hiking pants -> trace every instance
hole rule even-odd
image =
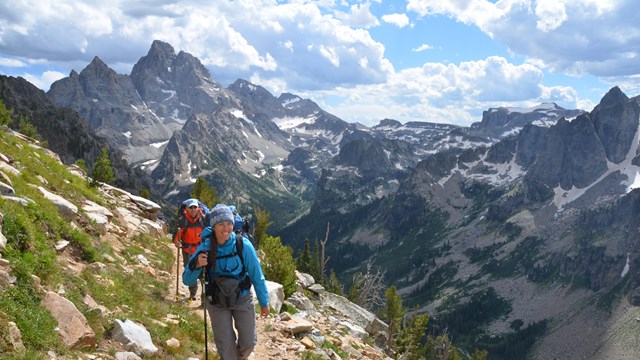
[[[221,360],[246,360],[252,352],[257,342],[256,325],[256,315],[253,302],[253,294],[249,292],[239,300],[233,308],[225,308],[213,305],[211,305],[207,300],[206,304],[210,317],[216,346]]]
[[[198,286],[196,281],[195,285],[191,286],[188,287],[190,295],[188,296],[191,298],[195,298],[197,291]],[[188,264],[191,254],[190,256],[189,252],[182,251],[183,264],[183,268],[184,267],[188,266]],[[187,249],[189,248],[184,248]]]

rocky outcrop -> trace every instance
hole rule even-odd
[[[83,314],[79,311],[72,302],[53,292],[49,291],[45,293],[43,300],[43,306],[49,310],[58,323],[58,332],[64,344],[71,349],[90,348],[95,347],[96,343],[95,333],[91,328]]]
[[[297,286],[303,291],[297,291],[284,302],[295,310],[294,314],[284,312],[269,320],[271,330],[259,338],[258,348],[255,354],[257,359],[277,358],[282,359],[299,359],[304,351],[312,351],[322,358],[334,359],[337,355],[330,347],[324,346],[324,341],[329,341],[340,350],[349,354],[350,358],[367,359],[389,359],[383,350],[388,332],[387,325],[366,309],[352,303],[341,296],[326,292],[320,285],[315,283],[310,275],[297,272]]]
[[[87,199],[79,200],[78,195],[66,198],[64,193],[56,194],[43,176],[32,177],[37,184],[28,183],[43,197],[38,201],[50,202],[57,208],[60,217],[70,222],[75,229],[92,233],[95,229],[101,241],[116,238],[128,239],[138,234],[147,233],[158,238],[166,237],[168,229],[162,220],[157,219],[160,207],[153,202],[139,197],[122,190],[105,184],[98,187],[105,205],[105,207]],[[54,291],[37,279],[35,283],[42,299],[42,304],[51,314],[57,322],[57,330],[63,344],[70,349],[94,349],[97,344],[96,335],[82,312],[66,297],[63,288]],[[53,245],[60,258],[59,262],[72,271],[79,273],[86,264],[73,258],[73,250],[69,249],[69,241],[62,239]],[[17,279],[11,272],[11,261],[0,258],[0,290],[16,286]],[[25,197],[22,192],[17,192],[12,196],[3,195],[4,199],[17,202],[23,205],[42,206],[33,200]],[[87,293],[84,301],[91,311],[97,311],[103,316],[107,316],[111,312],[103,306],[96,303]],[[24,163],[10,159],[8,155],[0,154],[0,163],[13,168],[27,170]],[[33,157],[49,156],[62,167],[63,165],[57,155],[40,148],[33,143],[30,146],[44,154]],[[11,331],[13,351],[19,351],[21,343],[16,338],[16,331]],[[8,130],[3,136],[15,135],[22,141],[32,141]],[[0,250],[5,250],[6,238],[1,234]],[[69,172],[81,178],[84,183],[85,174],[76,172]],[[101,268],[99,263],[92,263],[89,267]],[[3,218],[0,214],[0,226]],[[16,240],[12,238],[14,247]],[[15,179],[18,175],[11,174]]]
[[[507,108],[503,107],[497,108],[491,108],[483,112],[482,119],[480,122],[472,124],[470,130],[471,134],[489,136],[495,138],[501,138],[510,134],[528,124],[536,122],[540,125],[547,127],[552,125],[562,118],[573,118],[585,112],[581,110],[569,110],[561,107],[554,103],[544,103],[531,108]]]
[[[607,170],[607,158],[603,144],[603,140],[598,135],[588,116],[583,115],[570,122],[563,120],[558,121],[557,125],[549,129],[546,137],[540,145],[541,150],[526,176],[529,179],[541,182],[552,188],[560,186],[564,189],[570,189],[574,186],[581,188],[593,183],[599,176]]]
[[[615,163],[619,163],[624,160],[629,152],[638,129],[639,123],[640,107],[637,102],[630,100],[618,87],[614,87],[602,98],[600,103],[594,108],[590,115],[595,130],[604,148],[607,159]]]

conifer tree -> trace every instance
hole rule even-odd
[[[321,265],[321,258],[320,245],[317,239],[314,243],[313,251],[311,255],[311,260],[309,272],[319,284],[322,282],[323,278],[321,271],[322,266]]]
[[[305,242],[303,248],[298,252],[298,256],[296,258],[296,268],[301,272],[310,274],[311,268],[311,263],[312,259],[311,256],[309,240],[305,238]]]
[[[425,336],[428,323],[428,313],[419,314],[416,313],[411,317],[409,326],[405,328],[402,336],[404,344],[404,352],[406,360],[420,360],[426,358],[426,348],[422,345],[422,341]],[[448,357],[443,358],[437,357],[435,359],[448,360],[455,360]],[[446,338],[448,341],[448,336],[444,335]],[[449,352],[446,353],[448,356]]]
[[[326,287],[327,291],[328,291],[341,296],[344,296],[344,291],[342,285],[339,280],[333,268],[332,270],[331,268],[329,277],[326,283]]]
[[[270,213],[267,211],[256,207],[255,210],[256,221],[255,224],[255,237],[254,235],[255,247],[256,249],[260,248],[262,242],[267,236],[266,229],[273,223],[269,221],[270,217]]]
[[[97,186],[101,182],[105,183],[109,183],[113,182],[116,178],[106,148],[102,148],[101,153],[94,165],[94,167],[91,175],[92,179],[91,186]]]
[[[220,201],[217,196],[217,191],[214,187],[210,186],[204,178],[200,177],[196,179],[196,181],[190,194],[191,197],[197,199],[210,208],[221,202]]]
[[[471,356],[471,360],[486,360],[488,355],[488,352],[485,350],[481,350],[476,348],[472,353]]]
[[[399,294],[397,294],[395,286],[391,286],[385,291],[386,303],[386,310],[384,314],[389,326],[389,333],[387,341],[387,352],[391,353],[395,351],[395,347],[394,342],[400,331],[401,322],[406,312],[402,304],[402,300]]]
[[[13,112],[12,110],[7,109],[4,103],[1,99],[0,102],[0,126],[5,125],[6,125],[10,127],[12,122],[11,116]]]
[[[19,129],[20,133],[32,138],[37,139],[37,128],[32,124],[28,118],[24,116],[20,116],[19,121]]]
[[[142,188],[140,191],[140,196],[146,199],[150,199],[150,190],[147,188]]]

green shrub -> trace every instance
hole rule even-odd
[[[285,299],[296,291],[297,287],[295,280],[296,280],[295,271],[296,270],[291,248],[283,245],[279,237],[265,236],[260,249],[264,254],[262,261],[262,268],[266,279],[282,284],[284,288]]]

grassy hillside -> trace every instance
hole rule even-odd
[[[0,131],[0,152],[20,174],[15,174],[5,168],[0,169],[6,178],[0,180],[11,185],[15,191],[14,198],[0,197],[0,211],[3,215],[2,232],[7,239],[6,249],[1,253],[0,278],[0,354],[3,359],[46,359],[50,350],[64,358],[80,359],[80,352],[65,348],[56,331],[57,322],[41,303],[44,291],[56,292],[71,301],[87,319],[96,336],[99,350],[87,349],[83,352],[107,352],[113,354],[123,347],[115,341],[107,342],[115,319],[129,319],[144,325],[151,334],[153,342],[162,350],[150,358],[161,359],[185,358],[202,353],[204,348],[204,334],[201,321],[185,307],[166,297],[176,280],[170,275],[174,264],[173,248],[168,245],[168,238],[154,238],[141,232],[131,236],[117,208],[126,206],[120,199],[88,186],[86,180],[72,173],[44,149]],[[60,195],[80,208],[87,199],[107,208],[115,214],[106,235],[101,235],[95,223],[86,216],[82,209],[75,218],[63,217],[56,206],[44,197],[38,186]],[[25,351],[8,353],[8,322],[14,322],[21,333]],[[84,301],[85,295],[90,295],[97,303],[109,310],[106,314],[90,309]],[[177,351],[162,347],[172,337],[179,339],[182,345]],[[142,265],[137,256],[142,255],[150,262],[149,266]],[[66,241],[70,244],[58,252],[56,245]],[[166,314],[173,314],[174,321],[167,321]],[[13,199],[21,198],[24,204]]]

